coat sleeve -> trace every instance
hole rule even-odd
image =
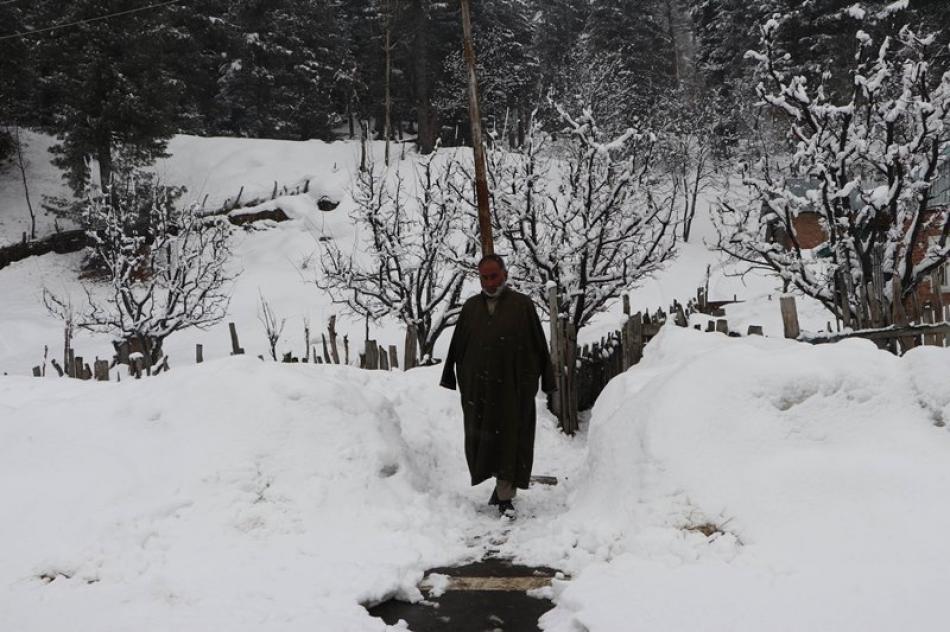
[[[550,393],[556,390],[556,384],[554,380],[553,369],[550,358],[549,347],[536,309],[529,299],[528,304],[529,317],[531,322],[532,332],[532,338],[534,342],[535,351],[538,356],[538,361],[541,373],[541,390],[546,393]]]
[[[455,367],[460,360],[466,336],[464,317],[464,308],[456,324],[444,364],[442,376],[440,382],[440,386],[452,390],[456,390],[457,386]]]

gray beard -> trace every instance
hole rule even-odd
[[[491,293],[483,289],[483,293],[490,298],[497,298],[507,286],[507,282],[503,282],[497,289],[495,292]]]

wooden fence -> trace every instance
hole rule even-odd
[[[857,329],[839,328],[833,332],[829,322],[826,331],[815,333],[801,331],[795,298],[791,296],[784,296],[780,301],[785,337],[815,344],[833,343],[850,338],[861,338],[873,341],[880,348],[899,355],[917,346],[932,346],[945,347],[950,346],[950,305],[945,306],[940,302],[933,304],[915,305],[912,310],[902,311],[896,316],[897,324]]]
[[[740,334],[729,330],[728,323],[723,317],[725,305],[738,302],[736,298],[725,301],[708,301],[706,288],[698,288],[696,297],[685,304],[674,301],[667,312],[662,309],[632,314],[628,295],[623,295],[624,322],[621,329],[609,333],[598,341],[578,347],[574,326],[562,319],[551,319],[551,354],[557,390],[549,399],[549,408],[558,418],[561,429],[568,434],[574,434],[578,428],[578,413],[593,406],[594,402],[609,381],[641,360],[644,347],[670,319],[679,327],[688,327],[691,315],[699,313],[715,317],[707,323],[706,331],[715,331],[735,336]],[[550,288],[548,297],[550,314],[559,314],[555,288]],[[762,335],[761,326],[751,326],[746,335]],[[698,329],[702,329],[702,325],[694,325]]]
[[[128,343],[115,344],[115,354],[111,360],[100,360],[97,356],[91,366],[73,349],[71,330],[67,325],[64,336],[64,348],[62,365],[54,358],[49,360],[49,348],[45,347],[43,364],[32,367],[33,376],[45,377],[48,360],[60,377],[88,380],[109,381],[111,369],[121,365],[127,365],[129,375],[137,379],[150,372],[158,373],[169,370],[169,359],[167,355],[162,357],[158,365],[150,369],[146,368],[144,355],[136,352]],[[320,341],[311,340],[310,326],[304,326],[305,353],[298,356],[291,352],[284,353],[279,361],[286,363],[350,364],[350,345],[348,335],[339,336],[336,329],[336,316],[331,316],[326,332],[320,334]],[[364,352],[358,354],[360,368],[372,370],[397,370],[400,366],[397,347],[390,344],[386,349],[375,340],[367,338],[364,343]],[[419,365],[418,338],[415,327],[409,327],[406,336],[402,366],[407,370]],[[240,342],[236,323],[228,322],[228,329],[232,355],[244,355],[245,351]],[[195,354],[195,363],[202,363],[204,359],[204,346],[196,343]],[[117,372],[116,379],[122,379]],[[260,354],[259,359],[266,359]]]

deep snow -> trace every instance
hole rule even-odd
[[[950,513],[943,498],[950,481],[950,436],[936,422],[950,415],[950,386],[938,377],[950,373],[950,350],[923,348],[897,359],[861,340],[816,347],[775,339],[739,339],[669,327],[648,346],[644,362],[612,381],[592,412],[588,436],[563,437],[548,414],[541,413],[536,472],[560,476],[558,487],[535,487],[519,496],[520,518],[510,526],[485,506],[491,485],[467,486],[457,394],[437,387],[437,367],[398,373],[369,372],[347,367],[276,364],[242,356],[181,368],[153,379],[108,384],[12,377],[0,379],[0,492],[9,516],[0,526],[0,630],[253,629],[385,630],[359,606],[392,596],[419,599],[415,586],[426,568],[474,559],[491,549],[525,563],[560,567],[572,576],[549,591],[558,606],[541,620],[546,631],[835,629],[839,630],[942,629],[947,612],[942,596],[950,560]],[[693,529],[706,523],[721,530],[709,537]]]
[[[610,383],[576,438],[561,436],[540,401],[536,473],[559,476],[558,487],[535,487],[519,496],[520,519],[509,526],[484,506],[491,486],[468,487],[457,394],[437,388],[438,367],[386,374],[336,366],[282,365],[255,359],[267,348],[256,307],[261,293],[288,324],[279,351],[302,352],[304,317],[316,336],[335,313],[355,355],[364,329],[313,287],[314,259],[322,237],[357,249],[346,190],[357,155],[356,145],[178,137],[157,169],[168,182],[185,183],[197,199],[268,195],[274,185],[312,180],[310,193],[276,200],[294,218],[287,223],[234,234],[236,282],[228,320],[236,321],[247,356],[230,358],[226,322],[207,331],[183,331],[167,341],[173,370],[156,378],[108,384],[25,377],[49,344],[51,357],[61,353],[62,325],[45,313],[40,300],[43,285],[79,298],[79,255],[30,258],[0,271],[0,373],[0,436],[0,631],[12,630],[384,630],[360,605],[393,596],[418,600],[416,585],[426,568],[478,558],[490,549],[524,563],[559,567],[571,575],[547,592],[558,604],[541,622],[547,632],[654,630],[940,630],[948,614],[941,598],[950,563],[946,494],[950,465],[946,423],[950,418],[950,350],[923,347],[897,359],[860,340],[815,347],[782,340],[775,282],[757,275],[735,278],[702,241],[713,237],[708,217],[698,216],[693,240],[663,274],[631,291],[635,311],[691,297],[710,269],[710,297],[747,299],[726,309],[733,330],[760,323],[773,338],[736,339],[667,327],[648,347],[643,362]],[[0,234],[17,239],[21,226],[16,177],[0,174]],[[30,141],[36,196],[61,186],[41,152],[48,140],[38,136]],[[581,332],[581,339],[596,339],[621,322],[617,304]],[[87,357],[112,355],[108,339],[79,333],[75,346]],[[403,331],[392,321],[370,325],[379,342],[401,346]],[[799,300],[803,326],[818,330],[828,317],[813,303]],[[341,199],[337,210],[322,213],[315,205],[322,194]],[[205,365],[193,366],[194,343],[204,344]]]

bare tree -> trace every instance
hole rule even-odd
[[[21,176],[27,208],[30,218],[30,239],[36,239],[36,216],[31,199],[26,172],[26,165],[23,153],[23,143],[20,133],[20,128],[18,124],[14,124],[12,137],[13,139],[16,163]]]
[[[203,218],[196,207],[178,208],[174,202],[182,190],[158,185],[148,176],[132,174],[124,183],[114,185],[108,195],[90,195],[83,205],[85,225],[93,227],[89,234],[93,241],[92,254],[104,277],[104,283],[84,284],[88,306],[85,312],[76,316],[76,326],[90,331],[111,334],[120,342],[128,342],[131,350],[144,354],[148,374],[161,358],[163,342],[172,333],[190,327],[204,328],[219,322],[225,315],[230,300],[226,288],[233,277],[228,272],[230,226],[224,218]],[[54,313],[64,310],[69,304],[49,291],[44,291],[47,305]]]
[[[273,360],[277,362],[277,354],[276,347],[286,325],[286,319],[282,318],[278,319],[269,303],[267,302],[262,293],[260,293],[258,318],[264,326],[270,352]],[[308,358],[309,356],[309,323],[307,323],[308,333]]]
[[[716,114],[711,99],[691,98],[682,90],[670,95],[660,110],[661,114],[656,122],[664,129],[661,145],[661,160],[672,181],[673,188],[677,197],[676,204],[681,222],[681,234],[683,242],[689,242],[701,195],[715,188],[720,180],[720,166],[715,156],[715,136]]]
[[[629,129],[611,140],[605,139],[589,109],[576,119],[557,107],[566,126],[567,142],[561,157],[553,156],[546,138],[536,124],[532,126],[523,154],[492,152],[492,166],[495,219],[498,233],[507,244],[512,278],[546,309],[546,286],[553,281],[558,287],[562,312],[579,330],[598,312],[627,289],[661,269],[676,253],[675,180],[660,180],[651,168],[657,137],[649,131]]]
[[[407,179],[399,168],[381,171],[375,164],[357,173],[352,193],[356,206],[352,218],[359,229],[366,232],[365,241],[359,244],[360,253],[345,253],[332,241],[326,243],[321,259],[323,275],[316,281],[318,287],[329,291],[335,303],[345,304],[355,314],[375,319],[391,316],[416,327],[423,361],[431,357],[433,347],[440,334],[455,323],[461,308],[460,296],[466,275],[466,265],[474,256],[474,242],[465,236],[474,234],[460,205],[464,203],[456,197],[453,182],[464,180],[453,157],[438,165],[447,152],[436,152],[426,157],[417,167],[413,178]]]
[[[718,248],[750,266],[773,272],[788,285],[819,301],[846,323],[866,324],[869,293],[885,297],[885,302],[904,302],[950,255],[946,211],[935,212],[931,204],[931,188],[950,142],[950,74],[935,75],[931,62],[937,54],[933,37],[921,37],[907,28],[877,44],[864,31],[858,33],[854,62],[851,69],[853,91],[846,102],[835,103],[821,84],[810,86],[804,76],[791,76],[783,70],[790,60],[777,50],[776,35],[782,20],[774,18],[761,27],[761,49],[747,54],[757,62],[761,81],[757,90],[762,103],[773,113],[786,116],[793,153],[785,165],[765,146],[758,162],[740,164],[740,171],[750,193],[745,200],[722,200],[717,218]],[[799,218],[805,212],[816,213],[827,240],[822,248],[810,250],[802,246]]]

